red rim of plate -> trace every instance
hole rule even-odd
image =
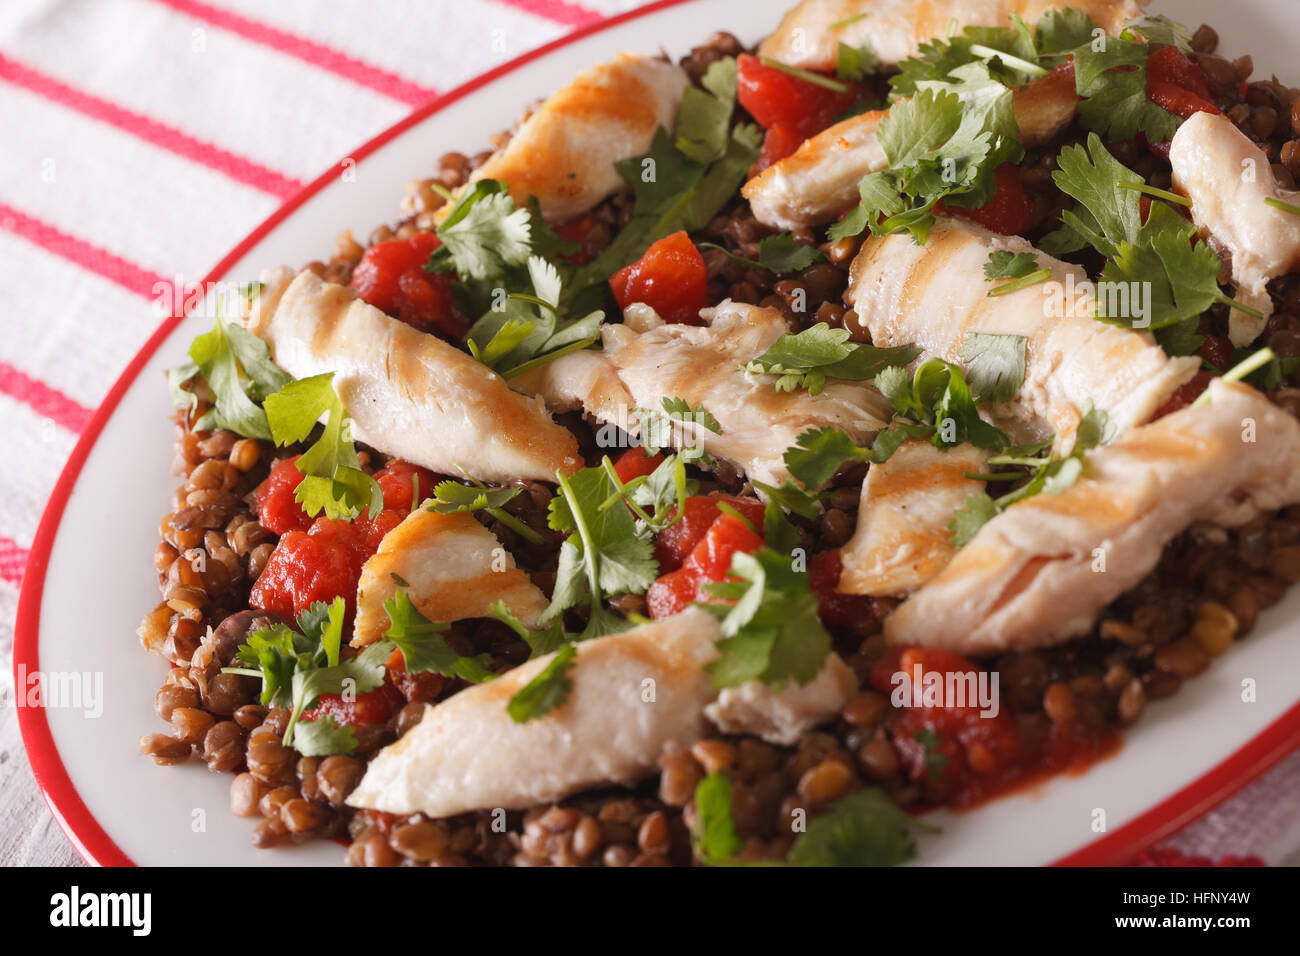
[[[1093,841],[1057,861],[1054,865],[1119,865],[1186,825],[1271,768],[1300,744],[1300,702],[1219,765],[1120,828]],[[34,538],[19,597],[14,644],[14,673],[28,675],[39,672],[39,627],[46,568],[65,507],[86,459],[115,408],[144,366],[185,317],[179,314],[163,322],[119,377],[83,431],[54,488]],[[84,804],[57,752],[43,706],[16,708],[22,737],[35,778],[55,819],[79,853],[92,865],[133,867],[134,863],[116,844]],[[583,27],[491,70],[437,98],[348,154],[347,159],[361,160],[435,113],[495,80],[580,39],[692,0],[660,0],[644,7]],[[281,206],[220,261],[204,279],[204,285],[219,278],[293,212],[336,178],[337,163]],[[16,680],[15,695],[27,692]]]

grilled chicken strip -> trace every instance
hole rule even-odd
[[[865,386],[833,382],[815,397],[802,390],[790,393],[776,392],[770,376],[746,374],[737,368],[765,352],[789,328],[778,311],[726,300],[713,309],[707,327],[641,321],[642,333],[626,325],[606,325],[602,331],[604,351],[565,356],[517,379],[517,388],[541,396],[552,409],[569,410],[580,406],[603,421],[635,434],[639,424],[629,415],[630,408],[661,409],[663,398],[683,398],[693,409],[702,406],[721,424],[721,434],[690,424],[679,437],[686,443],[697,442],[707,453],[737,464],[752,479],[779,485],[790,475],[781,457],[804,430],[827,425],[843,428],[855,441],[863,442],[881,429],[892,413],[882,396]],[[594,364],[598,359],[606,364],[603,370]]]
[[[982,492],[984,484],[965,475],[985,471],[988,453],[968,443],[943,451],[926,441],[907,441],[884,463],[871,465],[862,489],[857,529],[842,551],[843,570],[837,588],[838,592],[878,596],[910,593],[944,568],[956,553],[948,526],[968,496]]]
[[[376,553],[365,562],[358,585],[353,645],[362,647],[380,639],[390,622],[384,604],[399,588],[406,591],[413,605],[430,621],[449,622],[490,616],[490,606],[499,599],[528,626],[534,626],[549,602],[489,530],[467,512],[443,514],[420,509],[413,512],[383,538]]]
[[[703,667],[717,655],[714,643],[722,636],[718,621],[703,609],[691,608],[677,615],[576,645],[576,656],[568,675],[573,684],[567,700],[552,713],[517,725],[506,712],[509,700],[551,662],[552,654],[536,658],[487,683],[467,688],[441,703],[427,707],[422,722],[372,760],[359,787],[347,799],[352,806],[402,814],[420,812],[436,818],[488,807],[521,808],[557,800],[595,784],[634,782],[650,772],[668,744],[687,745],[707,733],[705,709],[718,695]],[[772,705],[757,707],[757,719],[778,727],[784,740],[791,727],[801,728],[831,718],[856,688],[840,684],[838,671],[830,679],[818,674],[807,686],[787,688],[798,698],[778,711],[792,722],[773,716]],[[762,731],[766,726],[741,720],[736,726],[745,732]],[[847,667],[834,657],[824,670]]]
[[[1291,271],[1300,263],[1300,215],[1268,204],[1268,198],[1300,206],[1300,192],[1280,188],[1266,154],[1225,116],[1198,112],[1182,124],[1171,142],[1170,157],[1174,186],[1190,198],[1194,222],[1208,235],[1213,247],[1231,261],[1233,283],[1242,302],[1268,316],[1274,309],[1267,287],[1268,280]],[[1263,330],[1265,322],[1234,309],[1230,316],[1229,334],[1233,345],[1247,347]]]
[[[858,202],[858,184],[864,176],[888,167],[888,160],[875,135],[887,111],[871,111],[844,120],[805,141],[796,152],[772,165],[745,184],[742,190],[757,220],[775,228],[792,230],[833,220]],[[1057,70],[1015,91],[1012,107],[1020,130],[1020,141],[1027,149],[1049,141],[1073,120],[1078,102],[1073,76]]]
[[[489,482],[519,478],[553,481],[557,470],[570,474],[583,467],[575,438],[532,399],[512,390],[500,376],[458,349],[393,318],[357,298],[350,288],[326,282],[306,270],[294,278],[288,269],[263,273],[263,289],[242,320],[247,328],[268,343],[275,362],[298,379],[333,372],[333,384],[351,420],[353,437],[381,451],[445,474],[472,476]]]
[[[940,219],[922,247],[906,235],[867,238],[853,264],[846,300],[853,304],[860,323],[878,346],[913,344],[932,355],[960,364],[959,351],[968,333],[1015,334],[1027,337],[1026,377],[1013,401],[989,406],[990,417],[1020,442],[1043,441],[1055,433],[1058,452],[1071,448],[1078,423],[1090,404],[1106,412],[1118,433],[1145,422],[1196,372],[1200,361],[1191,357],[1169,358],[1150,334],[1108,325],[1093,318],[1095,303],[1089,295],[1074,296],[1089,289],[1085,271],[1039,252],[1022,239],[1000,235],[957,219]],[[982,270],[992,251],[1036,252],[1039,267],[1052,270],[1051,281],[992,298]]]
[[[648,152],[657,127],[672,130],[688,78],[681,68],[663,59],[623,54],[581,74],[545,101],[514,134],[508,143],[475,171],[470,181],[489,177],[507,183],[515,200],[522,204],[535,195],[544,219],[560,223],[587,211],[624,184],[613,163]]]
[[[1018,14],[1032,25],[1046,12],[1071,7],[1087,12],[1100,27],[1115,36],[1127,19],[1137,16],[1146,0],[945,0],[803,0],[786,14],[775,31],[760,45],[759,53],[791,66],[823,72],[835,70],[840,42],[856,48],[869,41],[883,64],[895,64],[916,54],[922,43],[948,35],[951,24],[958,30],[968,26],[1007,26],[1013,12]]]
[[[1165,545],[1185,529],[1200,522],[1229,527],[1242,524],[1260,513],[1300,502],[1300,423],[1249,386],[1216,380],[1211,383],[1209,404],[1186,408],[1126,434],[1087,455],[1084,474],[1076,484],[1058,494],[1043,493],[1015,504],[988,522],[947,567],[895,611],[885,622],[885,636],[893,643],[931,646],[971,655],[988,655],[1053,645],[1087,632],[1106,605],[1132,588],[1157,565]]]

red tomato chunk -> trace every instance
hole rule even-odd
[[[356,726],[384,724],[407,702],[401,691],[389,683],[385,683],[374,690],[348,699],[339,694],[322,695],[314,707],[304,712],[301,719],[309,723],[331,715],[338,725]]]
[[[948,206],[940,202],[935,205],[935,212],[968,219],[992,231],[1007,235],[1014,235],[1028,231],[1033,224],[1033,204],[1021,181],[1019,168],[1013,164],[1008,163],[1000,165],[995,171],[995,192],[988,202],[974,210]]]
[[[707,288],[707,269],[700,253],[684,231],[679,231],[652,244],[641,259],[612,275],[609,282],[619,307],[625,309],[631,304],[638,302],[650,305],[665,322],[695,325],[701,324],[698,311],[710,305]]]
[[[725,580],[736,552],[752,553],[762,547],[764,539],[743,521],[729,514],[716,512],[716,503],[713,507],[717,516],[686,557],[680,568],[663,575],[652,584],[646,595],[647,610],[651,618],[658,619],[680,612],[694,602],[709,599],[704,584]]]
[[[740,104],[763,127],[770,130],[780,126],[787,126],[805,138],[829,126],[836,117],[845,112],[860,98],[860,91],[852,85],[844,92],[837,92],[772,67],[764,66],[758,57],[743,54],[737,58],[737,97]]]
[[[264,528],[278,535],[283,535],[291,531],[306,531],[313,524],[313,519],[304,512],[295,497],[295,490],[303,477],[295,464],[298,456],[276,462],[268,476],[254,492],[259,521]]]
[[[350,285],[366,302],[423,331],[436,331],[459,339],[468,331],[469,322],[456,308],[452,287],[456,277],[448,273],[426,273],[423,268],[430,256],[442,243],[433,233],[416,233],[405,239],[391,239],[371,246],[354,269]]]

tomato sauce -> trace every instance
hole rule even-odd
[[[453,292],[455,276],[449,273],[427,273],[423,267],[442,242],[434,234],[421,232],[404,239],[393,239],[371,245],[355,268],[350,283],[363,300],[421,331],[435,331],[457,339],[465,335],[471,323],[458,309]]]
[[[957,654],[931,648],[892,647],[873,668],[870,682],[879,693],[899,697],[889,720],[895,750],[908,777],[921,788],[925,804],[967,808],[1062,772],[1079,772],[1118,749],[1120,738],[1117,730],[1094,730],[1078,719],[1048,725],[1045,731],[1019,719],[1000,699],[996,708],[983,709],[979,701],[956,699],[945,693],[936,698],[913,696],[912,683],[919,675],[923,688],[934,678],[947,682],[950,675],[970,675],[978,680],[982,668]],[[899,688],[896,674],[909,677]]]

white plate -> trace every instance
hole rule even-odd
[[[172,438],[163,370],[183,360],[189,341],[211,323],[196,316],[160,331],[123,376],[83,435],[42,520],[21,597],[14,656],[20,698],[31,673],[102,675],[103,714],[91,718],[75,707],[21,708],[20,719],[31,762],[57,818],[84,857],[98,863],[229,865],[339,864],[341,848],[322,840],[290,850],[259,852],[248,843],[253,823],[230,815],[227,776],[210,775],[199,763],[162,769],[137,753],[139,735],[161,729],[151,705],[166,666],[142,651],[134,636],[139,619],[158,600],[151,565],[159,518],[168,511],[175,480],[168,475]],[[952,864],[1040,864],[1070,856],[1073,863],[1122,860],[1213,804],[1300,743],[1300,628],[1291,623],[1300,605],[1300,591],[1284,602],[1264,615],[1257,631],[1171,700],[1153,705],[1118,754],[1079,776],[1058,778],[971,812],[936,816],[944,832],[924,841],[920,862]],[[773,27],[791,0],[699,1],[655,6],[545,48],[473,82],[364,147],[305,191],[242,244],[207,278],[248,280],[269,264],[308,262],[344,226],[364,234],[376,223],[392,219],[405,182],[427,171],[428,157],[450,149],[477,149],[544,91],[555,89],[580,70],[621,50],[682,54],[716,29],[727,29],[752,42]],[[1213,21],[1228,55],[1252,52],[1259,74],[1284,73],[1294,32],[1289,0],[1239,0],[1228,13],[1216,0],[1184,0],[1156,6],[1192,26]],[[1258,684],[1257,702],[1242,702],[1242,681]],[[1105,832],[1094,832],[1099,811],[1105,814]],[[355,178],[339,175],[355,163]]]

